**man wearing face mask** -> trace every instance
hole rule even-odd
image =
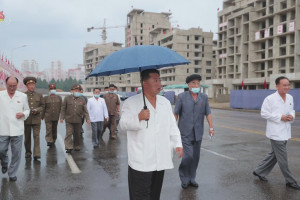
[[[45,102],[43,97],[42,94],[35,92],[36,84],[36,78],[34,77],[26,77],[23,81],[24,85],[26,85],[27,89],[28,90],[24,93],[27,95],[29,108],[30,108],[30,114],[28,118],[24,121],[25,127],[24,133],[25,137],[25,141],[24,141],[26,153],[25,151],[25,158],[31,158],[32,153],[31,148],[31,128],[33,131],[33,135],[34,143],[33,154],[34,160],[36,160],[40,159],[41,155],[40,148],[40,135],[41,119],[43,115]]]
[[[92,129],[92,139],[93,147],[96,148],[99,146],[99,140],[101,136],[103,128],[104,121],[104,117],[107,121],[108,119],[108,113],[105,101],[104,99],[100,97],[100,90],[99,88],[95,88],[93,92],[94,95],[95,96],[89,99],[88,98],[87,108],[90,117]]]
[[[60,96],[56,95],[56,85],[54,84],[49,84],[49,96],[45,96],[44,99],[45,103],[45,107],[44,116],[42,116],[42,119],[45,119],[46,129],[46,134],[45,138],[47,142],[47,146],[51,147],[50,148],[54,145],[57,138],[57,127],[60,113],[61,109],[62,99]]]
[[[64,119],[66,122],[66,128],[65,145],[66,153],[71,153],[74,147],[76,151],[80,151],[80,135],[82,119],[82,116],[85,116],[86,120],[87,123],[90,124],[90,120],[86,105],[86,104],[83,98],[80,98],[80,86],[76,84],[72,86],[71,90],[72,94],[65,97],[61,108],[60,122],[63,123]],[[74,143],[73,145],[72,134],[73,135]]]
[[[183,145],[183,157],[181,163],[179,167],[179,175],[182,183],[181,185],[184,190],[189,186],[198,187],[198,184],[195,180],[196,176],[196,172],[200,156],[200,151],[203,133],[204,121],[204,117],[205,115],[209,125],[209,135],[214,137],[214,132],[210,108],[207,95],[200,92],[200,86],[201,76],[197,74],[193,74],[186,78],[186,83],[188,84],[189,90],[178,95],[178,98],[175,106],[174,113],[176,120],[179,118],[178,125],[181,133],[181,137]]]
[[[110,138],[115,139],[116,139],[116,121],[117,119],[120,115],[120,102],[118,96],[114,91],[116,86],[112,84],[110,84],[108,93],[104,94],[103,97],[106,103],[109,115],[109,120],[105,122],[104,127],[102,134],[103,135],[105,131],[106,127],[108,127],[110,131]]]

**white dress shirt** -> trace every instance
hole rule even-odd
[[[7,89],[3,91],[0,91],[0,136],[19,136],[24,134],[24,121],[29,115],[30,110],[28,104],[27,95],[18,91],[17,90],[12,98],[8,95]],[[24,117],[17,119],[16,116],[17,113],[23,113]]]
[[[90,121],[93,122],[97,122],[104,121],[104,118],[108,119],[108,112],[106,104],[104,99],[100,97],[97,100],[95,97],[91,97],[93,98],[88,99],[87,105],[87,109],[90,117]]]
[[[293,99],[292,95],[286,94],[286,101],[284,102],[282,98],[277,91],[274,93],[266,97],[263,103],[261,110],[261,114],[262,118],[267,119],[267,123],[266,134],[267,137],[273,140],[280,141],[285,141],[291,138],[291,124],[294,120],[293,121],[285,122],[281,120],[282,115],[292,115],[294,119],[295,117],[295,113]]]
[[[173,154],[173,148],[182,147],[180,132],[173,114],[170,102],[164,97],[157,95],[156,106],[156,110],[146,98],[146,104],[150,112],[150,118],[148,122],[148,129],[147,126],[147,122],[143,120],[139,121],[138,115],[144,106],[142,94],[138,94],[127,99],[123,104],[120,122],[120,127],[127,132],[128,163],[130,167],[138,171],[146,172],[153,171],[157,171],[174,168],[172,160]]]

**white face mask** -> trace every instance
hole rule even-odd
[[[54,90],[50,90],[50,94],[56,94],[56,90],[52,89]]]

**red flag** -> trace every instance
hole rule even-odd
[[[266,79],[265,77],[264,84],[264,89],[267,89],[267,84]]]
[[[242,91],[244,88],[244,80],[242,80]]]
[[[217,8],[217,11],[219,11],[219,8]]]

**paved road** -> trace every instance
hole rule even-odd
[[[161,199],[168,200],[187,199],[220,200],[251,199],[255,200],[276,199],[300,199],[300,192],[285,187],[285,181],[277,165],[268,177],[269,183],[261,182],[251,174],[255,167],[270,149],[269,141],[264,135],[265,121],[261,119],[258,113],[254,113],[212,109],[216,137],[210,142],[208,135],[204,136],[197,178],[199,189],[189,188],[185,190],[181,190],[178,174],[179,158],[174,158],[175,169],[166,171]],[[64,124],[59,124],[58,128],[61,139],[57,141],[55,148],[48,149],[44,138],[45,134],[45,127],[43,122],[41,134],[42,157],[40,162],[31,160],[26,161],[24,157],[25,153],[23,148],[21,165],[18,174],[18,180],[15,184],[8,181],[7,175],[1,175],[1,200],[37,199],[52,200],[56,199],[89,200],[128,200],[126,134],[120,131],[117,140],[109,140],[107,132],[99,149],[93,149],[91,141],[91,127],[85,124],[82,151],[72,153],[72,158],[66,156],[64,152],[63,140],[65,133]],[[288,144],[289,165],[292,172],[300,181],[300,160],[299,155],[300,145],[300,120],[296,119],[292,129],[293,138]],[[71,170],[69,163],[73,159],[75,163]],[[80,173],[77,173],[75,166],[79,167]],[[206,125],[205,132],[209,132]]]

